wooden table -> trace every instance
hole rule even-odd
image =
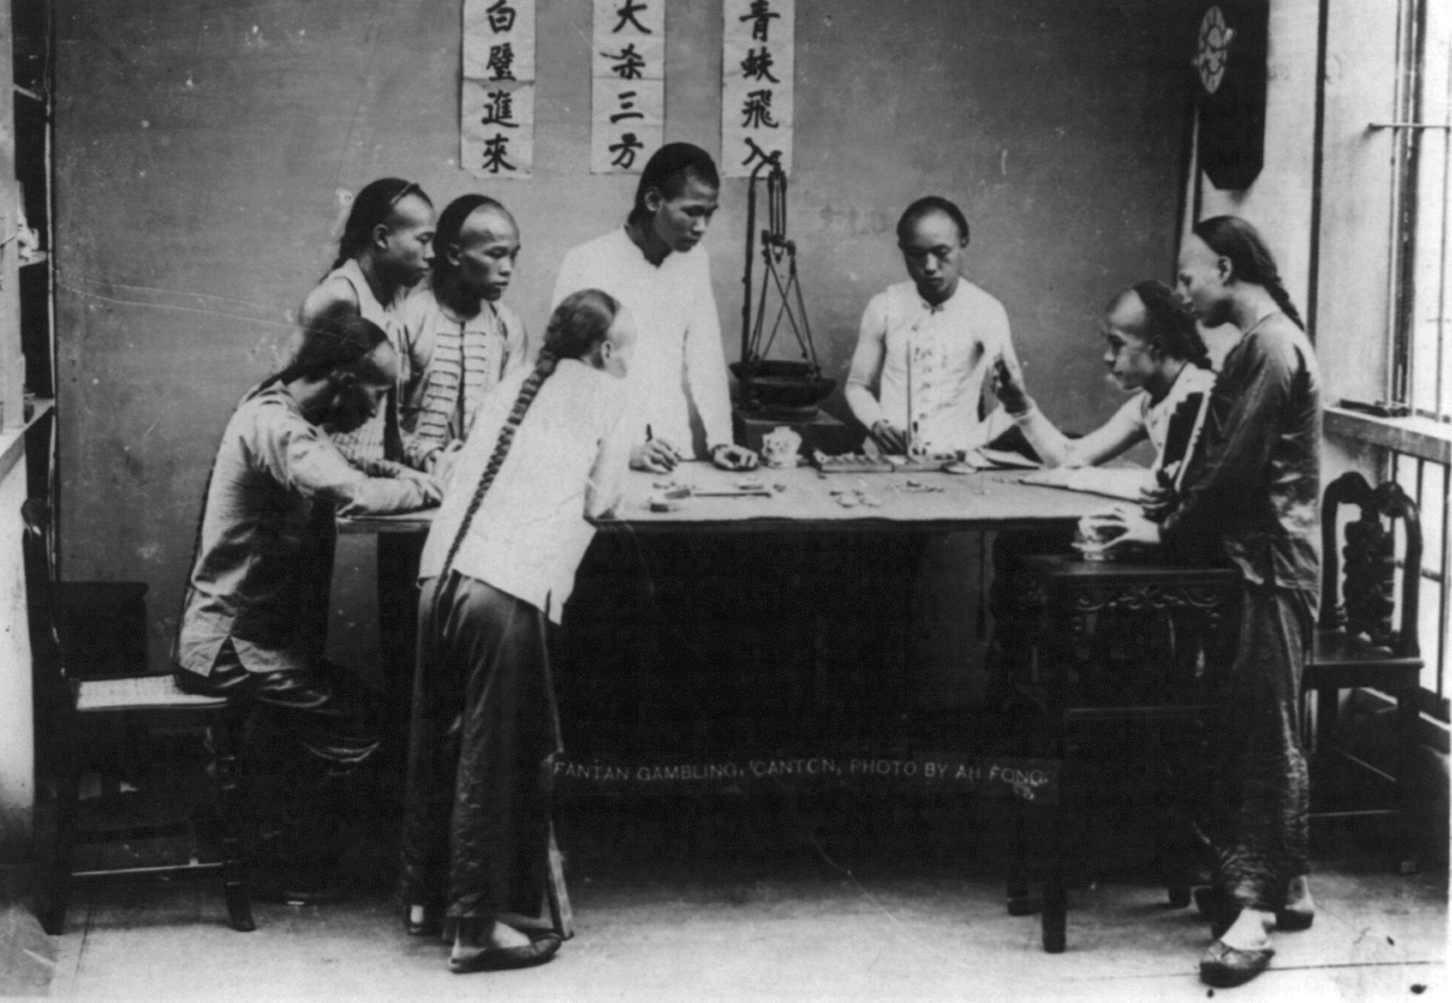
[[[751,533],[836,531],[936,533],[1024,528],[1069,522],[1119,503],[1102,496],[1021,484],[1018,471],[992,471],[958,475],[937,471],[911,473],[821,474],[811,467],[731,473],[704,462],[690,462],[667,475],[632,472],[626,478],[624,502],[615,518],[597,522],[602,531],[661,533]],[[671,482],[688,484],[700,491],[730,491],[742,483],[761,484],[770,497],[691,497],[680,500],[674,512],[651,512],[647,498],[662,491],[654,486]],[[421,512],[338,520],[340,533],[417,533],[426,531],[432,520],[432,509]],[[842,494],[854,498],[852,508],[842,505]],[[855,502],[858,491],[868,499],[868,503]]]
[[[581,687],[574,704],[595,714],[606,700],[618,700],[622,709],[611,718],[616,744],[599,735],[599,748],[644,751],[671,737],[644,722],[679,720],[693,703],[749,716],[752,708],[727,707],[716,699],[728,676],[766,713],[780,714],[808,744],[819,734],[874,747],[908,710],[914,597],[904,583],[927,535],[1062,526],[1117,502],[1101,496],[1022,484],[1023,471],[846,473],[823,474],[808,466],[727,473],[706,462],[690,462],[667,474],[629,473],[617,518],[598,521],[600,536],[583,566],[558,655],[584,664],[585,673],[559,672],[561,683]],[[432,521],[432,510],[411,514],[339,520],[343,533],[424,533]],[[726,491],[747,483],[763,486],[766,497],[686,496],[669,512],[652,511],[648,501],[670,483],[688,484],[700,492]],[[641,576],[623,570],[606,581],[591,578],[609,553],[649,568],[649,610],[629,595]],[[712,624],[718,624],[725,640],[699,655]],[[715,607],[686,623],[689,603],[700,600]],[[631,647],[615,644],[611,631],[632,630]],[[682,665],[682,651],[693,651],[697,664]],[[764,696],[773,686],[786,694],[778,700]],[[587,735],[577,746],[590,753]]]
[[[836,540],[864,535],[885,541],[891,537],[1063,526],[1122,502],[1102,496],[1020,483],[1021,471],[822,474],[809,467],[730,474],[703,463],[689,463],[667,476],[631,472],[618,516],[597,523],[605,542],[629,543],[631,537],[688,541],[694,536],[745,540],[754,534],[767,537],[751,547],[775,549],[792,534]],[[1220,617],[1235,573],[1215,569],[1187,570],[1163,565],[1091,564],[1064,557],[1030,558],[1050,628],[1041,637],[1051,696],[1047,718],[1051,742],[1044,763],[1064,755],[1063,731],[1072,717],[1112,713],[1116,708],[1074,708],[1068,687],[1055,687],[1067,677],[1068,644],[1083,633],[1088,616],[1116,610],[1183,608]],[[696,792],[709,785],[700,767],[672,775],[670,767],[592,763],[566,764],[556,783],[574,780],[602,789],[615,778],[622,782],[645,773],[656,791],[678,780],[682,790]],[[765,486],[766,497],[687,497],[669,512],[651,511],[648,499],[669,482],[688,483],[701,492],[724,491],[748,482]],[[1044,937],[1048,950],[1063,950],[1065,918],[1064,879],[1056,861],[1045,888]],[[431,523],[432,512],[339,521],[339,530],[346,533],[423,533]],[[756,768],[775,772],[774,761],[725,763],[732,783],[749,783]],[[780,636],[780,648],[812,641],[810,613]],[[1033,804],[1049,811],[1048,830],[1059,832],[1057,779]],[[828,758],[793,759],[804,774],[832,776]],[[605,647],[596,638],[585,643],[590,658],[598,657]],[[794,727],[808,730],[814,725],[809,714],[793,717]],[[652,709],[643,704],[639,716],[648,718]],[[990,765],[983,773],[992,783],[994,770]]]

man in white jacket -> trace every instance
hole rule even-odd
[[[701,455],[728,469],[748,469],[756,465],[756,454],[733,443],[727,373],[707,254],[700,244],[718,206],[719,178],[714,162],[704,150],[687,143],[669,143],[655,153],[642,172],[633,208],[624,226],[567,252],[552,296],[552,309],[572,292],[595,287],[615,296],[634,316],[639,334],[629,381],[629,401],[625,418],[632,442],[631,467],[665,473],[682,459]]]

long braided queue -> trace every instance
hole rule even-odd
[[[558,360],[547,349],[540,353],[535,369],[525,381],[501,430],[488,464],[483,472],[441,569],[439,580],[440,586],[446,581],[454,560],[469,530],[471,522],[509,453],[515,434],[531,404],[544,382],[555,370]]]
[[[1273,275],[1268,278],[1262,280],[1262,284],[1278,305],[1283,313],[1298,327],[1304,330],[1306,326],[1292,302],[1289,294],[1283,285],[1278,275]]]
[[[1218,216],[1202,220],[1191,231],[1217,254],[1226,256],[1232,261],[1237,279],[1262,286],[1270,295],[1284,315],[1304,331],[1305,325],[1282,282],[1274,258],[1261,235],[1248,221],[1234,216]]]

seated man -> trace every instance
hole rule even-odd
[[[959,274],[969,241],[969,226],[960,209],[948,199],[928,195],[909,206],[898,222],[897,236],[910,281],[895,284],[873,298],[864,313],[845,391],[847,402],[882,453],[926,455],[959,452],[985,445],[1013,425],[1006,412],[984,405],[985,385],[995,363],[1003,357],[1016,365],[1007,315],[998,300]]]
[[[1135,284],[1111,300],[1101,326],[1106,341],[1105,364],[1118,388],[1134,394],[1105,425],[1075,440],[1059,431],[1028,395],[1018,368],[1005,361],[996,368],[995,392],[1043,461],[1050,466],[1084,467],[1110,460],[1147,438],[1157,451],[1150,470],[1157,473],[1168,464],[1167,477],[1174,477],[1189,441],[1176,441],[1169,456],[1171,422],[1179,414],[1186,434],[1192,430],[1200,405],[1215,381],[1206,349],[1190,314],[1166,284],[1152,280]]]
[[[1074,487],[1078,468],[1108,461],[1148,437],[1156,451],[1151,477],[1139,483],[1140,503],[1155,507],[1167,496],[1190,445],[1198,414],[1215,379],[1193,318],[1168,285],[1146,280],[1123,291],[1110,302],[1101,325],[1107,345],[1104,360],[1112,379],[1124,390],[1136,392],[1106,424],[1078,439],[1069,439],[1046,418],[1027,394],[1019,368],[1006,360],[996,366],[995,392],[1042,460],[1066,473],[1057,483]],[[1068,551],[1073,533],[1066,529],[996,533],[993,548],[994,572],[989,601],[994,623],[988,666],[994,702],[1011,701],[1009,691],[1027,679],[1033,614],[1021,608],[1020,599],[1031,586],[1022,561],[1024,554]],[[1157,476],[1168,463],[1163,479]]]
[[[374,416],[397,378],[397,358],[381,327],[355,315],[310,327],[292,364],[248,393],[227,424],[209,479],[174,654],[176,682],[187,692],[254,701],[271,712],[253,723],[250,745],[271,759],[277,773],[294,770],[298,745],[338,774],[364,761],[379,743],[363,726],[362,690],[351,676],[323,660],[334,537],[333,514],[382,514],[437,504],[440,494],[429,479],[418,477],[370,477],[348,463],[330,437],[358,429]],[[290,808],[316,811],[317,794],[274,776],[289,794]],[[264,832],[282,825],[283,807],[264,798]],[[257,741],[259,726],[279,732],[266,742]]]

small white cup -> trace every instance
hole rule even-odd
[[[761,454],[762,460],[765,465],[772,468],[784,468],[796,466],[798,453],[802,438],[796,431],[786,426],[779,426],[763,436]]]

